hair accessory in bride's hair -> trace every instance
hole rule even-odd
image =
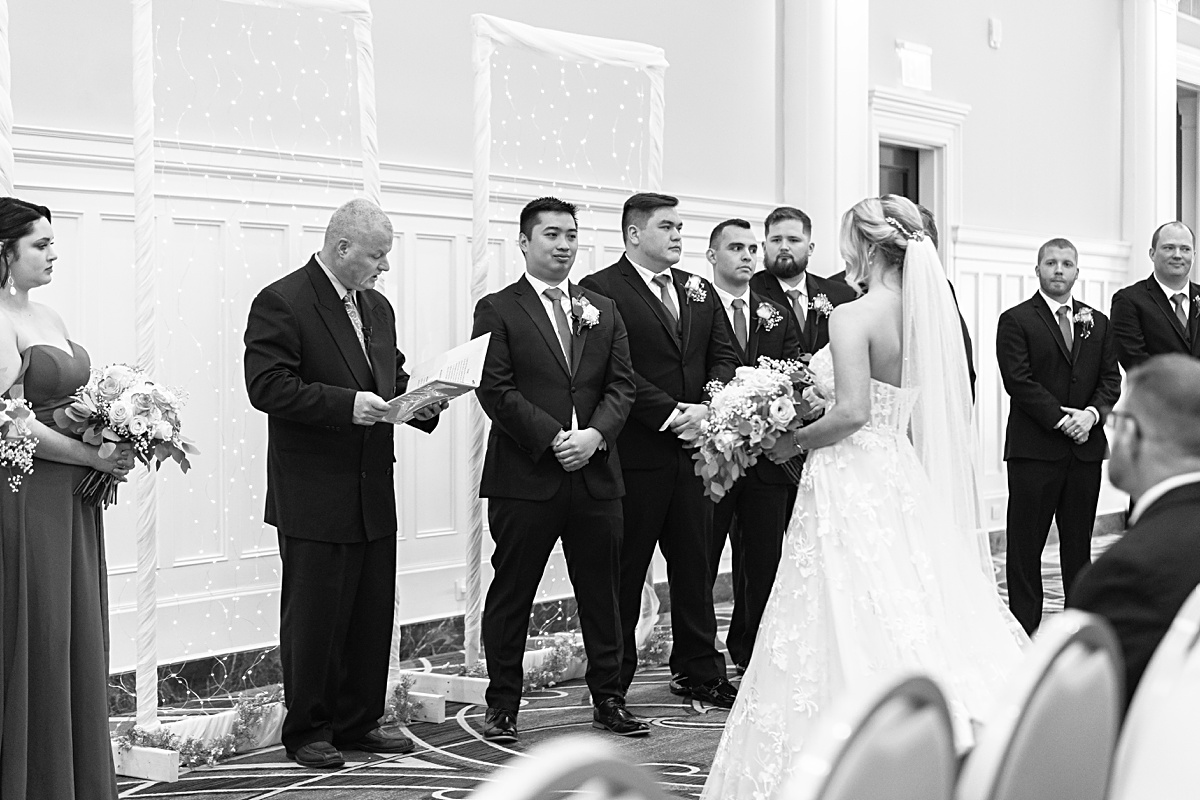
[[[921,241],[926,237],[926,232],[922,229],[909,230],[903,223],[892,217],[885,217],[885,222],[890,225],[902,234],[908,241]]]

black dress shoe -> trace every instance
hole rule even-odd
[[[593,724],[594,728],[607,730],[618,735],[632,737],[649,735],[650,725],[629,712],[621,699],[610,697],[597,704],[594,709]]]
[[[488,707],[484,718],[483,735],[486,741],[498,743],[510,743],[517,742],[519,738],[516,722],[517,712],[508,710]]]
[[[353,744],[347,745],[347,749],[384,754],[401,754],[411,752],[414,748],[414,744],[411,739],[396,729],[380,726],[370,731]]]
[[[700,700],[714,706],[727,709],[731,708],[737,696],[737,689],[723,676],[716,677],[702,683],[691,683],[681,675],[676,675],[671,678],[669,685],[670,691],[674,694]]]
[[[340,767],[345,764],[345,760],[341,752],[330,743],[323,741],[317,741],[302,746],[295,751],[287,751],[287,757],[302,766],[312,768],[333,768]]]

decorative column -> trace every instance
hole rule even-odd
[[[869,69],[869,0],[809,0],[804,3],[779,1],[783,44],[782,63],[782,144],[783,202],[803,209],[813,220],[813,241],[817,244],[812,263],[815,274],[829,275],[842,269],[838,240],[841,215],[870,192],[869,112],[868,99]]]
[[[1122,237],[1133,245],[1133,255],[1130,261],[1130,278],[1142,277],[1148,265],[1139,255],[1148,249],[1151,234],[1158,225],[1176,218],[1176,166],[1177,28],[1178,0],[1125,0],[1122,25],[1123,71],[1123,180]]]

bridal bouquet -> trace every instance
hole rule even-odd
[[[7,468],[9,472],[8,482],[11,491],[15,492],[19,490],[23,477],[32,473],[34,453],[38,444],[38,439],[33,437],[27,421],[33,416],[32,409],[24,399],[12,399],[0,398],[0,466]]]
[[[137,459],[149,467],[152,462],[157,470],[166,459],[175,460],[185,474],[191,466],[187,456],[200,452],[181,433],[182,425],[180,413],[184,400],[178,393],[154,383],[138,368],[120,363],[92,370],[89,382],[79,389],[70,405],[55,411],[55,421],[59,427],[79,435],[85,443],[99,446],[102,458],[109,456],[120,442],[130,443]],[[115,502],[118,479],[111,474],[94,471],[74,489],[87,504],[108,506]]]
[[[695,449],[695,473],[704,480],[705,494],[714,501],[719,501],[735,483],[780,437],[818,418],[825,410],[826,402],[815,389],[812,376],[805,361],[761,358],[757,367],[739,366],[732,381],[723,386],[710,386],[711,405],[708,417],[684,436]],[[801,464],[797,458],[782,465],[793,481],[799,481]]]

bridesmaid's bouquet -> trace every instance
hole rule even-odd
[[[711,383],[708,388],[711,399],[709,416],[683,437],[694,447],[695,473],[702,478],[706,496],[718,503],[765,451],[771,449],[780,437],[820,417],[827,405],[814,386],[813,378],[805,360],[776,360],[761,356],[756,367],[743,366],[738,368],[733,379],[723,386]],[[802,461],[798,458],[781,465],[793,481],[799,482]]]
[[[197,448],[183,436],[180,412],[185,400],[180,394],[148,380],[143,370],[127,364],[118,363],[92,370],[89,382],[78,390],[71,404],[55,411],[55,421],[59,427],[79,435],[85,443],[99,446],[102,458],[110,455],[119,443],[131,443],[136,458],[148,467],[153,463],[156,469],[167,459],[174,460],[185,474],[190,468],[189,455],[199,454]],[[108,506],[115,502],[118,479],[111,474],[93,471],[74,490],[87,504]]]
[[[9,472],[8,482],[11,491],[15,492],[19,490],[23,477],[33,472],[33,458],[39,440],[32,435],[28,422],[33,415],[31,407],[24,399],[17,398],[9,399],[0,397],[0,466],[7,468]]]

